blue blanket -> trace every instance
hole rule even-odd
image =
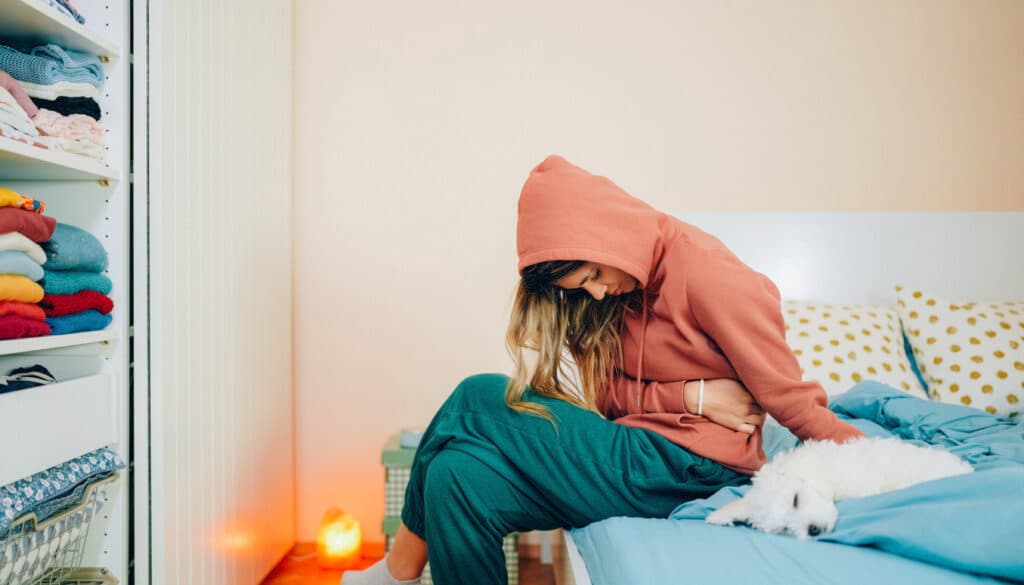
[[[104,73],[102,64],[98,57],[86,53],[63,48],[53,44],[42,45],[25,50],[0,43],[0,68],[17,80],[36,84],[49,85],[64,81],[88,83],[98,88],[103,87]]]
[[[1024,580],[1024,427],[975,409],[920,399],[876,383],[863,383],[833,400],[832,409],[871,436],[892,436],[941,446],[971,462],[976,473],[921,484],[889,493],[838,503],[839,519],[835,531],[815,541],[800,541],[790,537],[764,534],[749,528],[709,526],[703,520],[707,513],[742,495],[748,487],[726,488],[710,498],[682,504],[668,520],[613,518],[573,532],[595,583],[751,582],[810,583],[814,584],[880,582],[976,583],[997,579]],[[793,436],[777,425],[771,431],[766,427],[765,451],[771,456],[797,444]]]

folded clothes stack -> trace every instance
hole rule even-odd
[[[67,49],[51,43],[32,47],[12,44],[0,44],[0,68],[7,72],[17,80],[33,84],[48,85],[62,82],[87,83],[97,88],[102,87],[103,81],[103,67],[98,57],[83,52]]]
[[[44,264],[44,295],[40,303],[53,334],[61,334],[105,329],[111,322],[112,301],[107,295],[111,292],[112,284],[109,278],[102,273],[108,266],[107,252],[97,238],[90,233],[73,225],[58,223],[50,240],[42,245],[47,258]]]
[[[0,377],[0,394],[56,383],[55,377],[51,374],[49,370],[41,365],[37,364],[32,366],[22,367],[12,369],[5,375]]]
[[[105,156],[105,131],[98,123],[101,112],[98,102],[104,77],[101,61],[95,56],[50,44],[29,48],[0,44],[0,135],[45,148],[64,151],[99,159]]]
[[[34,137],[39,135],[34,123],[24,108],[21,101],[12,93],[6,87],[0,86],[0,124],[9,127],[20,134]]]
[[[0,70],[0,136],[41,147],[48,148],[38,140],[39,134],[27,111],[38,113],[38,109],[27,96],[19,84]]]
[[[45,321],[45,312],[37,303],[44,298],[43,288],[38,283],[44,276],[43,264],[46,260],[46,255],[39,243],[50,239],[55,229],[56,219],[41,214],[45,207],[43,203],[4,187],[0,187],[0,339],[42,336],[50,334],[51,328]]]

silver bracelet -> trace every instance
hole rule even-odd
[[[699,379],[699,385],[698,404],[697,415],[702,416],[703,405],[704,389],[704,379]]]

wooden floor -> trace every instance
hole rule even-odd
[[[261,585],[336,585],[340,584],[341,571],[320,569],[316,563],[313,546],[307,543],[301,543],[296,545],[291,554],[285,557],[264,581]],[[520,561],[520,585],[555,585],[554,573],[551,565],[545,565],[535,558],[524,558],[521,554]],[[382,553],[378,545],[377,550],[364,551],[367,555],[360,564],[360,568],[365,568],[378,560]]]

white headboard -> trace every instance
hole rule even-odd
[[[724,212],[678,214],[679,218],[718,237],[747,264],[770,277],[779,287],[783,298],[840,303],[895,304],[895,284],[926,289],[949,300],[1024,300],[1024,212]]]

